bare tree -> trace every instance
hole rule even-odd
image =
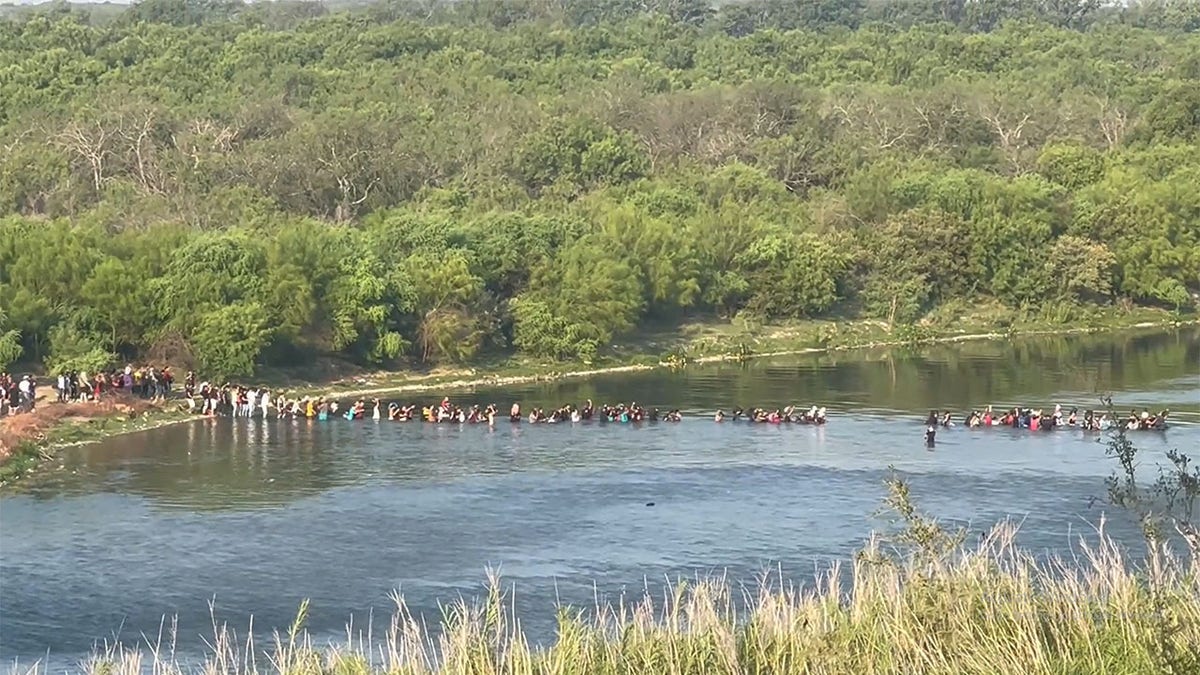
[[[234,143],[238,135],[235,127],[208,119],[194,119],[187,123],[182,131],[172,134],[171,139],[172,145],[185,157],[193,170],[199,168],[206,155],[225,155],[234,151]]]
[[[367,200],[374,188],[379,185],[381,179],[372,169],[372,160],[367,149],[344,146],[336,139],[330,139],[312,159],[335,181],[339,195],[333,216],[335,221],[344,222],[353,218],[356,208]]]
[[[1014,171],[1023,172],[1030,168],[1033,150],[1039,147],[1048,131],[1044,120],[1035,116],[1034,111],[1040,105],[1030,100],[1034,92],[1016,92],[1009,89],[1000,90],[998,85],[976,94],[973,107],[979,118],[987,125],[997,145]],[[1046,109],[1052,105],[1047,102]]]
[[[120,112],[116,132],[119,137],[121,150],[127,154],[125,158],[132,176],[143,191],[153,194],[166,194],[168,178],[160,166],[160,154],[164,149],[159,147],[158,111],[152,107],[131,107]]]
[[[870,138],[877,150],[887,150],[912,144],[916,139],[922,122],[913,104],[900,96],[881,91],[849,90],[835,95],[830,105],[834,117],[855,136]]]
[[[116,131],[100,119],[93,118],[85,121],[72,120],[55,133],[47,134],[53,137],[56,144],[70,154],[76,164],[81,164],[90,175],[93,187],[98,193],[109,176],[107,171],[116,141]]]
[[[1123,142],[1129,127],[1129,117],[1125,109],[1105,97],[1097,100],[1099,127],[1106,141],[1107,149],[1111,150],[1121,145]]]

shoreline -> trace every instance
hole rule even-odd
[[[418,377],[416,381],[392,383],[375,387],[341,390],[333,389],[335,381],[318,385],[275,387],[302,395],[353,398],[385,394],[439,390],[457,391],[482,387],[505,387],[542,382],[551,382],[707,364],[748,361],[766,358],[852,351],[867,349],[959,343],[963,342],[1104,333],[1151,329],[1174,329],[1200,324],[1200,317],[1181,320],[1143,321],[1123,326],[1085,327],[998,332],[994,330],[950,335],[931,335],[820,346],[800,347],[739,354],[726,353],[698,356],[675,363],[659,359],[654,363],[611,365],[559,372],[550,368],[540,372],[517,375],[486,374],[473,377],[474,369],[465,369],[468,376],[445,380],[433,375]],[[42,430],[39,437],[14,444],[0,460],[0,470],[18,461],[34,462],[9,476],[10,471],[0,471],[0,491],[41,470],[53,458],[52,451],[86,445],[125,435],[203,419],[202,415],[173,408],[179,399],[172,399],[169,405],[154,405],[127,419],[122,428],[110,429],[108,423],[120,418],[114,415],[77,419]],[[72,429],[79,429],[84,437],[67,440],[50,438],[53,433]],[[403,374],[394,371],[378,373],[382,377]]]
[[[1107,328],[1073,328],[1058,330],[1023,331],[1013,335],[995,332],[987,332],[930,337],[922,339],[873,341],[868,343],[785,349],[744,355],[732,354],[705,355],[688,360],[684,365],[701,365],[786,356],[794,356],[915,345],[950,344],[962,342],[1045,336],[1090,334],[1159,328],[1183,327],[1200,324],[1200,318],[1181,322],[1142,322],[1126,326]],[[489,386],[501,387],[540,382],[553,382],[614,374],[650,371],[665,368],[679,367],[663,360],[653,364],[637,364],[617,365],[573,371],[540,374],[501,376],[496,375],[429,383],[398,384],[389,386],[318,393],[318,395],[353,397],[412,391],[426,391],[439,388],[457,390]]]

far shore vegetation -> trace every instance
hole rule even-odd
[[[500,0],[347,4],[150,0],[100,13],[59,2],[0,14],[0,370],[91,371],[128,362],[193,367],[203,378],[247,380],[287,369],[321,381],[323,362],[366,371],[478,367],[494,363],[597,364],[650,335],[704,325],[675,357],[931,335],[975,323],[988,331],[1028,325],[1089,327],[1122,312],[1194,313],[1200,283],[1200,99],[1196,2],[913,2],[752,0],[740,3]],[[649,357],[669,357],[681,342],[661,340]]]

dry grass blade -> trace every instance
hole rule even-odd
[[[182,665],[175,661],[174,627],[146,648],[107,644],[78,669],[88,675],[267,675],[430,675],[739,675],[747,673],[963,673],[1031,675],[1071,672],[1103,673],[1200,672],[1200,571],[1194,558],[1181,559],[1165,549],[1154,550],[1143,564],[1134,567],[1102,530],[1096,542],[1083,542],[1077,559],[1041,561],[1014,545],[1016,526],[1005,522],[972,546],[933,561],[928,556],[882,557],[872,542],[848,570],[836,565],[822,571],[814,585],[797,589],[764,577],[757,588],[739,591],[723,577],[676,584],[659,600],[648,594],[636,605],[598,605],[590,612],[560,607],[556,642],[544,649],[532,648],[515,617],[513,597],[495,574],[489,575],[487,596],[477,605],[461,601],[445,609],[441,624],[432,633],[398,595],[390,626],[380,639],[348,632],[344,644],[316,647],[304,629],[309,605],[303,604],[288,632],[276,635],[261,671],[250,640],[241,644],[226,626],[213,623],[214,634],[202,663]],[[15,675],[43,675],[43,666],[11,669]]]

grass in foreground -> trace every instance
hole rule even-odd
[[[560,609],[557,640],[545,650],[531,647],[494,577],[487,601],[474,605],[458,604],[447,611],[439,631],[429,632],[399,598],[390,629],[382,638],[353,635],[342,644],[317,645],[303,631],[308,605],[303,605],[294,626],[264,650],[220,626],[203,663],[181,665],[163,644],[139,649],[114,644],[79,667],[82,673],[111,675],[254,674],[572,674],[901,673],[1049,674],[1054,673],[1200,673],[1200,569],[1195,562],[1158,549],[1139,568],[1130,567],[1113,541],[1103,537],[1072,560],[1041,561],[1014,546],[1015,526],[1003,523],[971,549],[957,546],[930,556],[928,541],[950,541],[926,536],[924,550],[896,558],[876,539],[844,569],[834,565],[816,585],[802,589],[765,583],[754,592],[742,592],[720,579],[680,586],[660,600],[648,597],[635,606],[601,607],[588,612]]]

